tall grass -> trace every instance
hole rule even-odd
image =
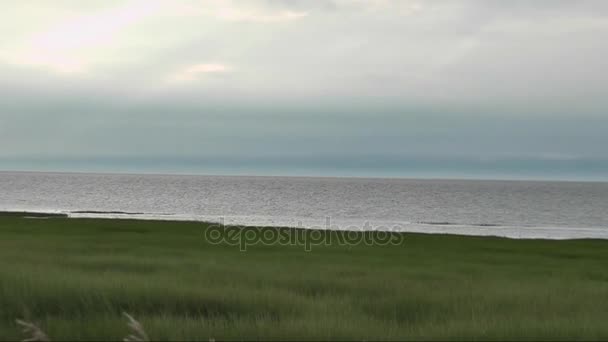
[[[0,341],[24,338],[15,327],[14,318],[22,317],[24,322],[35,322],[53,340],[122,340],[127,335],[123,311],[133,315],[153,340],[284,340],[440,340],[453,339],[476,340],[607,340],[608,334],[608,241],[551,241],[408,234],[400,246],[318,246],[306,253],[301,246],[254,246],[242,253],[235,246],[207,244],[203,238],[205,223],[65,219],[33,220],[5,217],[0,219]],[[129,334],[143,339],[132,330]]]

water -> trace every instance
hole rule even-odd
[[[275,177],[186,176],[180,175],[125,175],[0,172],[0,210],[26,211],[64,212],[74,217],[97,217],[220,221],[231,224],[318,227],[326,227],[329,217],[329,227],[336,229],[384,229],[418,232],[505,236],[515,238],[608,238],[608,183],[442,180]]]

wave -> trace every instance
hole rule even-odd
[[[0,217],[13,217],[36,218],[47,218],[60,217],[67,218],[68,216],[66,213],[56,212],[30,211],[0,211]]]
[[[110,214],[131,215],[144,215],[147,213],[139,212],[135,212],[115,211],[107,211],[87,210],[78,210],[76,211],[71,211],[68,213],[75,214]]]
[[[156,213],[138,212],[116,211],[110,211],[90,210],[77,210],[73,211],[68,211],[69,214],[82,214],[105,215],[143,215],[166,216],[171,216],[176,214],[168,213]]]
[[[483,227],[503,227],[503,225],[491,223],[467,223],[445,222],[441,222],[425,221],[421,221],[416,223],[425,225],[446,226],[464,226]]]

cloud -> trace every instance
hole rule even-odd
[[[181,69],[176,72],[172,73],[169,77],[169,81],[174,82],[194,81],[207,74],[216,74],[223,73],[232,72],[232,67],[217,63],[206,63],[201,64],[197,64],[191,65]]]
[[[0,13],[7,20],[0,20],[0,58],[10,62],[10,75],[3,73],[6,82],[34,83],[30,76],[43,69],[58,71],[56,86],[61,87],[64,81],[82,82],[77,87],[92,89],[108,88],[129,96],[166,91],[165,83],[201,80],[206,82],[187,82],[189,91],[163,93],[174,100],[177,95],[200,101],[200,89],[231,99],[248,97],[265,101],[305,102],[317,97],[337,102],[393,101],[397,105],[459,107],[544,112],[584,111],[581,106],[603,110],[606,103],[602,90],[606,82],[606,44],[602,44],[608,36],[607,2],[517,1],[460,1],[428,2],[409,0],[179,0],[132,1],[112,5],[104,1],[87,3],[63,1],[50,5],[32,0],[24,0],[41,15],[51,9],[61,13],[61,23],[39,22],[38,17],[27,24],[27,10],[11,14]],[[86,72],[86,77],[79,77],[65,72]],[[233,70],[228,64],[238,66],[238,73],[227,75]],[[0,5],[0,9],[11,11],[13,6]],[[554,98],[570,99],[559,104]]]

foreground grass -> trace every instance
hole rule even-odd
[[[251,246],[246,253],[233,246],[208,244],[204,238],[205,224],[168,222],[53,218],[46,220],[5,216],[0,218],[0,340],[12,340],[22,338],[15,324],[16,317],[34,321],[54,340],[120,340],[128,333],[122,311],[129,312],[143,324],[151,338],[173,340],[227,340],[364,340],[417,339],[538,340],[608,340],[608,241],[542,241],[434,235],[406,234],[403,244],[396,246],[313,246],[312,252],[305,252],[301,246]]]

